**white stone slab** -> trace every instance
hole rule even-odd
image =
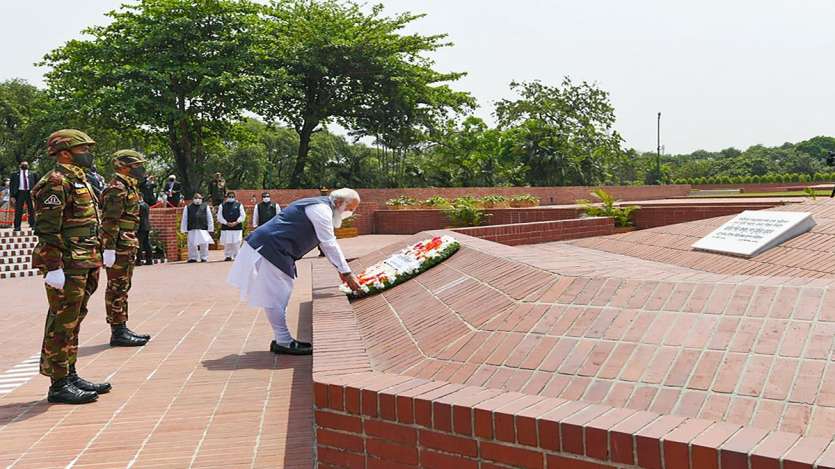
[[[809,212],[751,211],[744,211],[692,245],[693,248],[707,251],[723,253],[747,257],[752,257],[810,230],[816,223]]]

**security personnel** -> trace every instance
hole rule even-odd
[[[139,244],[136,232],[139,227],[140,217],[139,202],[141,198],[138,187],[139,183],[145,178],[144,156],[133,150],[121,150],[114,153],[113,160],[115,175],[102,194],[102,219],[101,226],[104,264],[106,268],[108,280],[105,296],[106,316],[111,328],[110,346],[144,346],[151,336],[135,333],[127,327],[128,315],[128,297]]]
[[[92,165],[91,147],[96,143],[84,132],[72,129],[55,131],[47,140],[48,154],[56,157],[57,165],[36,184],[32,191],[38,222],[35,230],[39,240],[32,257],[32,265],[45,273],[46,293],[49,306],[46,321],[40,361],[40,373],[51,378],[51,383],[48,394],[48,402],[79,404],[95,401],[99,395],[112,389],[109,383],[94,384],[78,376],[76,366],[80,325],[87,313],[89,297],[97,290],[101,263],[98,204],[84,172]]]

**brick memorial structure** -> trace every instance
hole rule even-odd
[[[622,234],[517,248],[451,232],[462,244],[461,250],[442,264],[382,294],[350,302],[337,290],[338,278],[326,261],[316,260],[313,267],[314,388],[317,467],[324,468],[695,468],[835,468],[835,366],[830,362],[835,327],[835,201],[824,200],[778,208],[812,213],[817,225],[808,232],[749,259],[691,250],[689,246],[731,217],[717,218]],[[353,261],[357,271],[402,247],[402,242]]]

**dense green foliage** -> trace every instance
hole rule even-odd
[[[470,114],[477,104],[470,94],[451,87],[464,73],[437,71],[431,54],[451,45],[444,34],[426,35],[404,32],[423,16],[407,12],[388,16],[382,7],[345,0],[135,0],[112,12],[110,25],[86,28],[84,38],[70,41],[44,56],[47,89],[39,89],[19,80],[0,81],[0,174],[9,174],[21,159],[33,160],[43,170],[52,163],[44,154],[44,140],[51,131],[69,127],[85,129],[98,143],[95,153],[100,172],[109,174],[109,155],[118,148],[136,148],[150,156],[152,174],[178,174],[187,195],[205,188],[209,176],[219,170],[232,188],[340,187],[515,186],[631,184],[656,183],[655,155],[624,148],[608,93],[595,84],[564,79],[557,84],[537,81],[509,83],[512,97],[493,103],[494,127]],[[663,155],[660,179],[663,183],[783,182],[833,179],[827,159],[835,147],[832,137],[816,137],[803,142],[770,148],[758,145],[742,151],[731,148],[716,152],[699,151],[686,155]],[[514,201],[496,199],[486,203],[497,207]],[[334,133],[337,124],[345,135]]]

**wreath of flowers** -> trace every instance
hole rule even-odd
[[[386,259],[370,266],[357,275],[360,288],[359,292],[354,292],[344,283],[338,288],[353,299],[372,295],[393,287],[414,277],[442,262],[456,252],[460,247],[460,243],[450,236],[444,235],[424,240],[399,251]]]

